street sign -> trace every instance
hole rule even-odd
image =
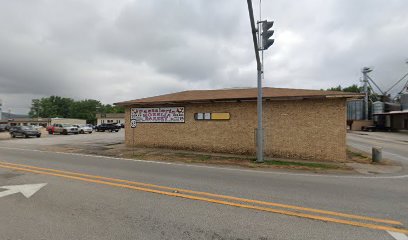
[[[143,123],[185,123],[184,116],[185,116],[184,107],[153,107],[151,108],[131,108],[130,120],[134,119],[138,121],[136,122]]]
[[[132,119],[131,122],[130,126],[131,124],[131,128],[136,128],[137,124],[137,121],[134,119]]]

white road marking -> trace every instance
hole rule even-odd
[[[8,189],[5,191],[0,192],[0,198],[3,197],[14,194],[19,193],[23,194],[26,198],[29,198],[47,184],[48,183],[43,183],[39,184],[30,184],[20,185],[4,186],[0,186],[1,189]]]
[[[387,231],[391,236],[397,240],[408,240],[408,236],[404,235],[406,234],[396,232],[388,231]]]
[[[267,174],[284,175],[295,176],[318,177],[338,178],[359,179],[399,179],[408,178],[408,174],[404,175],[380,176],[365,176],[343,175],[336,175],[314,174],[293,173],[283,172],[269,171],[255,170],[243,169],[223,167],[215,167],[211,166],[197,165],[178,163],[157,161],[147,160],[133,159],[113,157],[99,155],[95,155],[76,153],[57,152],[40,150],[32,149],[27,149],[8,147],[0,147],[0,149],[19,150],[24,151],[28,151],[44,153],[62,154],[64,155],[79,156],[97,158],[111,159],[118,160],[127,161],[148,163],[181,166],[189,167],[202,168],[221,170],[233,171],[244,172],[258,173]]]

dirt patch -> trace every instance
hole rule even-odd
[[[357,163],[362,164],[377,165],[382,166],[380,165],[393,166],[399,165],[392,161],[387,159],[383,159],[381,162],[377,163],[373,163],[372,160],[371,155],[367,153],[351,147],[348,147],[347,152],[347,163]]]
[[[372,160],[370,155],[357,149],[350,147],[348,147],[347,150],[347,161],[350,162],[360,163],[364,164],[368,164],[372,163]]]
[[[151,148],[133,148],[125,146],[123,143],[116,143],[114,144],[77,146],[67,145],[61,145],[48,147],[44,150],[53,151],[77,153],[101,155],[105,156],[158,161],[176,162],[214,165],[231,166],[256,169],[279,169],[302,170],[317,172],[348,172],[352,171],[352,168],[343,163],[336,163],[314,162],[299,160],[278,159],[266,158],[264,163],[255,163],[256,158],[252,156],[198,152],[179,150]]]
[[[0,132],[0,140],[6,140],[11,139],[9,132]]]

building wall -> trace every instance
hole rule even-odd
[[[238,103],[185,104],[176,105],[185,107],[185,123],[138,123],[137,128],[131,129],[128,120],[125,125],[126,135],[126,144],[131,145],[133,133],[135,146],[160,147],[215,152],[222,152],[240,154],[252,154],[256,153],[255,138],[255,131],[257,123],[256,102],[240,102]],[[328,99],[324,100],[278,101],[264,103],[265,154],[269,156],[336,161],[343,161],[346,157],[346,104],[345,99]],[[193,114],[198,112],[230,112],[231,120],[209,121],[196,121]],[[130,119],[130,108],[126,108],[125,119]]]
[[[361,131],[362,127],[365,126],[371,126],[375,125],[373,121],[374,120],[355,120],[352,122],[351,129],[349,130],[356,131]]]
[[[408,129],[408,113],[404,114],[399,114],[391,115],[391,119],[392,128],[397,130],[401,130]]]
[[[298,101],[266,102],[264,109],[265,149],[265,154],[278,157],[325,160],[334,161],[344,161],[346,158],[346,121],[347,117],[346,110],[346,103],[345,99],[330,99],[325,100],[306,100]]]
[[[99,125],[103,123],[115,123],[124,124],[125,122],[124,118],[98,118],[97,121],[97,125]]]
[[[38,126],[45,126],[45,127],[49,125],[49,122],[47,121],[36,121],[32,120],[34,121],[8,121],[7,124],[11,126],[33,126],[31,125]]]
[[[51,124],[86,124],[86,120],[82,119],[78,119],[62,118],[52,118],[51,120]]]

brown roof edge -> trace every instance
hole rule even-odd
[[[207,90],[193,90],[161,95],[157,96],[121,102],[115,103],[114,104],[119,106],[140,105],[169,104],[174,104],[192,102],[197,103],[204,102],[202,103],[225,101],[237,101],[241,100],[246,101],[256,100],[257,96],[257,88],[246,88],[244,89],[229,89]],[[299,89],[278,88],[263,88],[263,99],[284,100],[295,100],[317,98],[361,98],[365,95],[358,93],[354,93],[331,91]]]

